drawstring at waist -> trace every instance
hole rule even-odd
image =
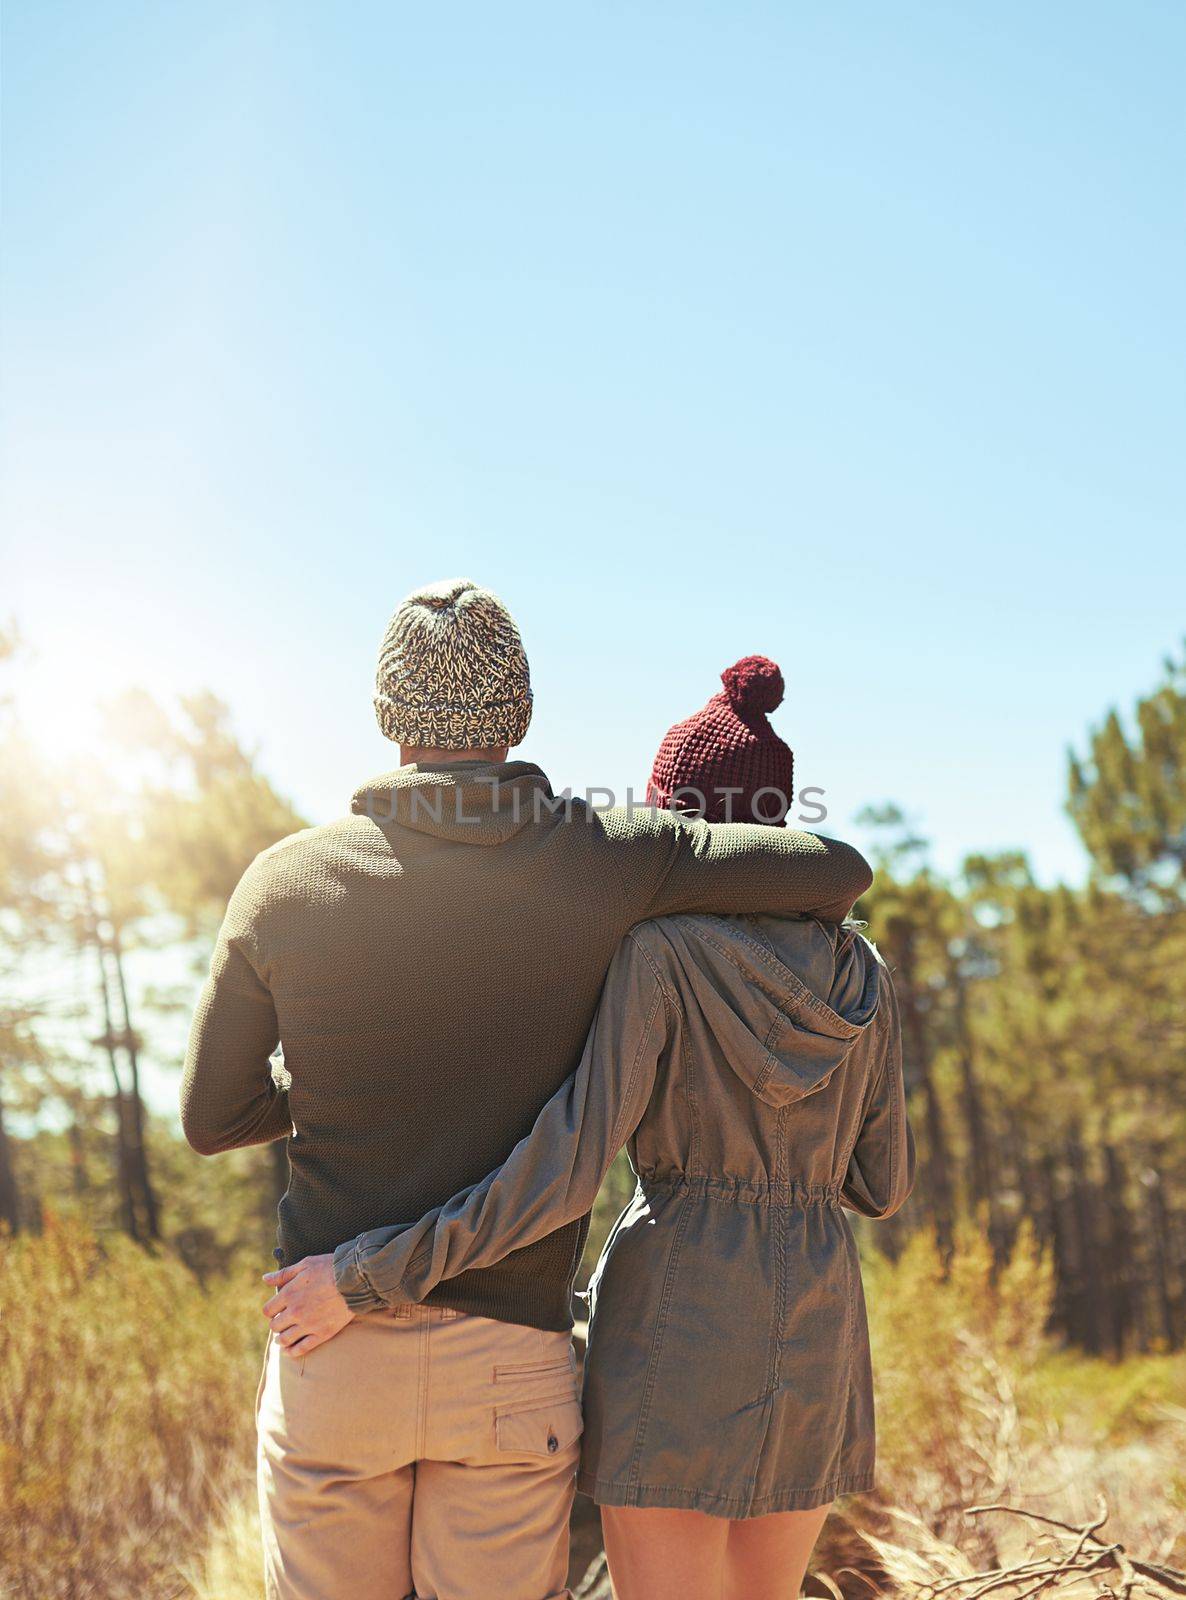
[[[841,1183],[811,1184],[798,1180],[763,1182],[727,1177],[695,1177],[684,1174],[665,1176],[644,1173],[639,1176],[639,1185],[645,1193],[660,1191],[690,1191],[709,1201],[801,1209],[816,1206],[839,1208],[841,1203]]]

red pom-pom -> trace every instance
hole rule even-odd
[[[785,687],[782,673],[778,665],[767,658],[755,655],[742,658],[722,673],[721,680],[731,705],[736,713],[743,718],[770,713],[783,701]]]

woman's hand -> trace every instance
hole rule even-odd
[[[354,1318],[354,1314],[336,1287],[333,1254],[309,1256],[294,1265],[264,1274],[264,1281],[278,1291],[261,1307],[281,1348],[292,1357],[302,1357],[337,1334]]]

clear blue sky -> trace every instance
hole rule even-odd
[[[1186,629],[1183,154],[1186,6],[1174,3],[1001,3],[452,5],[7,0],[4,13],[6,555],[0,598],[41,656],[29,692],[46,734],[62,750],[91,725],[90,700],[125,683],[219,691],[274,777],[317,821],[341,812],[354,783],[391,761],[368,705],[375,649],[390,609],[418,581],[462,572],[501,591],[519,617],[535,673],[538,713],[524,750],[562,784],[643,782],[661,732],[713,693],[721,667],[751,650],[776,656],[789,683],[778,725],[798,751],[799,780],[824,786],[837,833],[866,801],[894,798],[918,816],[946,867],[970,849],[1027,846],[1045,877],[1080,875],[1083,857],[1061,812],[1066,747],[1112,704],[1130,705]]]

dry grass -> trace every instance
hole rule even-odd
[[[44,1234],[0,1243],[0,1584],[9,1600],[169,1600],[188,1591],[178,1569],[203,1543],[223,1485],[239,1482],[250,1459],[252,1404],[264,1342],[254,1310],[261,1298],[249,1272],[206,1295],[176,1260],[148,1255],[120,1237],[100,1242],[76,1227],[50,1224]]]
[[[253,1491],[245,1489],[239,1497],[221,1505],[213,1522],[206,1546],[199,1559],[186,1564],[182,1573],[187,1585],[185,1593],[194,1600],[264,1600],[261,1559],[258,1507]]]
[[[261,1600],[258,1525],[251,1482],[252,1408],[262,1347],[255,1264],[204,1293],[178,1261],[58,1225],[39,1238],[0,1242],[0,1593],[21,1600]],[[1052,1350],[1043,1335],[1048,1287],[1044,1266],[1024,1253],[995,1281],[981,1246],[967,1240],[946,1277],[925,1239],[915,1239],[897,1264],[871,1261],[869,1275],[879,1389],[880,1495],[845,1503],[828,1521],[809,1591],[821,1596],[927,1595],[940,1584],[939,1600],[968,1600],[984,1574],[1035,1561],[1031,1587],[1060,1545],[1056,1531],[1006,1515],[967,1516],[966,1507],[998,1499],[1078,1526],[1093,1519],[1101,1495],[1110,1509],[1102,1539],[1151,1564],[1186,1567],[1186,1356],[1138,1358],[1118,1366]],[[1096,1572],[1068,1573],[1058,1595],[1106,1593],[1107,1562]],[[1015,1600],[1027,1587],[1021,1580],[984,1591],[988,1600]],[[1111,1592],[1125,1593],[1123,1572]]]

